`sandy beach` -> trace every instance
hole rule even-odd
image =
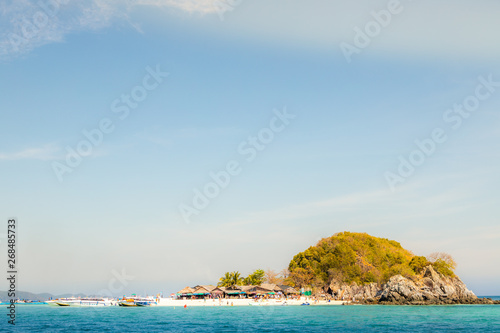
[[[269,299],[256,301],[252,299],[245,298],[241,299],[205,299],[207,300],[199,299],[187,299],[187,300],[168,298],[160,298],[157,306],[177,306],[181,307],[188,306],[186,307],[195,306],[284,306],[288,305],[293,306],[299,306],[304,303],[308,303],[312,306],[321,305],[342,305],[345,301],[335,301],[333,300],[329,301],[321,300],[315,301],[308,297],[302,297],[299,299]]]

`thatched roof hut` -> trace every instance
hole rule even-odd
[[[206,295],[211,294],[212,290],[213,290],[217,287],[210,285],[198,285],[200,286],[196,286],[193,292],[193,294],[198,295]]]
[[[287,295],[294,294],[299,294],[301,293],[294,288],[290,286],[283,285],[279,285],[279,286],[283,291],[283,293]]]
[[[265,289],[267,289],[273,292],[283,292],[283,291],[278,285],[274,284],[273,284],[264,283],[259,286]]]
[[[246,292],[255,287],[254,285],[248,285],[244,286],[241,286],[241,291]]]
[[[259,295],[273,293],[275,292],[271,289],[267,288],[260,286],[248,286],[250,287],[246,289],[245,292],[250,295]]]
[[[231,295],[243,294],[245,293],[243,290],[243,286],[239,286],[236,285],[229,287],[226,287],[224,291],[226,293],[224,294]]]
[[[207,291],[208,292],[210,292],[216,288],[217,288],[216,286],[212,285],[199,285],[194,288],[196,289],[201,288]]]
[[[192,294],[194,291],[194,289],[188,286],[186,287],[181,290],[176,293],[178,294]]]
[[[226,287],[225,289],[225,287],[215,287],[215,288],[211,290],[211,294],[215,296],[220,296],[225,294]]]

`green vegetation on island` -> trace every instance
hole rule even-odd
[[[247,285],[259,286],[265,282],[271,284],[284,284],[287,271],[284,271],[280,274],[279,274],[272,270],[265,271],[261,269],[258,269],[246,277],[242,277],[240,272],[236,271],[232,272],[226,272],[219,280],[217,286],[220,287],[249,286]]]
[[[333,281],[346,284],[355,283],[361,285],[374,282],[380,284],[387,282],[392,276],[399,275],[410,278],[420,273],[426,266],[431,265],[438,272],[446,276],[454,277],[455,262],[450,255],[443,253],[435,253],[426,257],[416,256],[411,252],[405,249],[396,241],[371,236],[365,233],[342,232],[320,240],[317,244],[294,256],[288,267],[289,274],[285,282],[295,287],[302,287],[325,288]]]
[[[264,282],[265,274],[264,270],[258,269],[247,277],[243,278],[240,273],[236,271],[232,272],[226,272],[224,276],[219,279],[217,286],[222,287],[231,287],[245,285],[260,285]]]

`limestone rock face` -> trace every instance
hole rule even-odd
[[[333,296],[340,300],[350,301],[354,300],[369,303],[375,302],[389,304],[461,304],[481,303],[473,292],[467,289],[466,285],[457,277],[447,277],[435,271],[433,267],[429,265],[423,271],[421,275],[410,279],[399,275],[394,276],[384,285],[380,286],[375,283],[359,286],[354,283],[350,285],[340,284],[334,281],[330,284],[329,288]]]
[[[344,284],[342,285],[335,281],[330,284],[330,289],[332,294],[336,299],[348,301],[357,300],[361,300],[374,299],[379,296],[380,290],[380,286],[375,283],[366,284],[368,285],[359,286],[355,283],[348,285]]]
[[[395,276],[391,277],[387,284],[384,285],[380,296],[380,301],[395,301],[400,302],[405,300],[410,301],[423,301],[423,296],[419,289],[414,282],[400,275]]]
[[[478,298],[472,291],[468,290],[465,284],[457,277],[448,277],[436,272],[432,266],[427,266],[424,270],[421,276],[413,280],[405,278],[400,275],[394,276],[383,286],[379,301],[382,302],[405,303],[416,303],[420,302],[435,303],[470,303]]]

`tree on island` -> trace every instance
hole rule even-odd
[[[427,256],[427,260],[431,263],[435,270],[443,274],[444,275],[454,277],[455,275],[454,271],[456,268],[457,264],[453,257],[446,253],[440,252],[436,252]]]
[[[258,269],[244,279],[238,271],[230,272],[226,272],[224,276],[219,279],[217,286],[228,287],[232,287],[242,285],[261,285],[265,280],[265,276],[266,272],[262,269]]]
[[[431,264],[426,257],[422,256],[416,256],[412,258],[409,264],[411,268],[412,268],[414,272],[419,273],[423,271],[425,267],[426,267]]]
[[[236,286],[243,285],[243,279],[238,271],[233,271],[235,272],[226,272],[224,276],[220,278],[218,283],[217,286],[228,287],[232,287]]]
[[[272,284],[278,284],[276,285],[286,284],[289,273],[288,269],[284,269],[279,273],[278,273],[271,269],[268,269],[267,271],[266,269],[264,281],[267,283]]]
[[[261,285],[264,281],[264,277],[265,273],[264,270],[260,269],[257,269],[256,271],[251,274],[247,277],[243,279],[243,284],[246,285]]]

